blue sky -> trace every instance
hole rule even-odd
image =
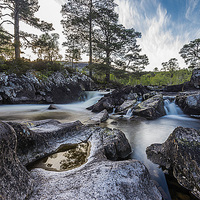
[[[117,10],[119,14],[120,23],[124,24],[128,28],[134,27],[138,31],[142,33],[142,38],[137,41],[142,46],[142,52],[148,55],[150,61],[150,65],[146,67],[146,70],[151,70],[156,67],[161,68],[161,63],[167,61],[171,58],[177,58],[179,62],[179,65],[181,68],[186,66],[182,58],[180,57],[179,52],[185,43],[186,44],[200,36],[200,0],[116,0],[116,3],[120,6],[118,6]]]

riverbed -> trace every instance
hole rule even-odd
[[[131,145],[133,151],[131,157],[131,158],[139,160],[145,164],[149,171],[152,177],[159,189],[163,195],[165,200],[175,199],[174,195],[171,199],[172,194],[170,194],[168,184],[166,180],[165,175],[158,165],[153,164],[150,160],[148,160],[145,152],[147,147],[154,143],[163,143],[173,131],[176,127],[181,126],[191,128],[200,129],[200,120],[189,117],[191,116],[184,115],[180,109],[175,105],[171,97],[165,97],[165,107],[167,115],[158,119],[154,120],[146,120],[139,118],[131,119],[132,116],[128,113],[124,116],[116,116],[114,112],[112,114],[109,120],[100,125],[104,127],[117,128],[123,131],[128,139]],[[86,108],[92,105],[96,102],[103,96],[104,92],[90,92],[84,102],[77,102],[70,104],[66,104],[54,105],[58,108],[55,110],[48,110],[49,105],[0,105],[0,120],[9,121],[22,121],[35,120],[52,119],[56,119],[62,122],[68,122],[72,121],[79,120],[83,123],[87,123],[88,120],[95,115],[95,114],[87,110]],[[187,196],[186,193],[187,199],[192,199],[194,198]]]

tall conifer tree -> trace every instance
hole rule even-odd
[[[20,32],[20,21],[22,21],[29,25],[39,29],[43,31],[53,30],[52,25],[44,21],[42,21],[38,18],[34,16],[35,14],[38,10],[39,9],[38,0],[0,0],[0,9],[4,9],[9,10],[9,14],[6,14],[8,17],[8,15],[12,18],[10,20],[6,19],[7,20],[3,20],[3,14],[1,13],[1,19],[0,26],[4,23],[9,23],[14,25],[14,36],[15,54],[15,58],[18,59],[20,58],[20,37],[26,38],[24,37],[28,35],[28,33]]]

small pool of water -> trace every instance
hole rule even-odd
[[[90,153],[90,143],[88,142],[81,142],[83,143],[75,144],[68,144],[62,145],[58,148],[57,152],[52,154],[33,163],[26,167],[30,170],[36,168],[42,168],[49,171],[55,171],[59,172],[66,171],[79,167],[88,161],[87,160],[87,159]]]

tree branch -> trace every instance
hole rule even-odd
[[[3,9],[8,9],[12,11],[14,11],[14,9],[9,5],[4,3],[0,3],[0,8]]]
[[[9,14],[3,14],[0,16],[1,18],[7,16],[11,17],[11,15]]]
[[[12,21],[8,20],[5,20],[1,22],[0,25],[1,27],[2,25],[2,24],[7,22],[9,24],[15,25],[14,24]]]
[[[7,34],[11,36],[12,37],[14,37],[14,35],[8,32],[1,29],[0,32],[6,33]]]

